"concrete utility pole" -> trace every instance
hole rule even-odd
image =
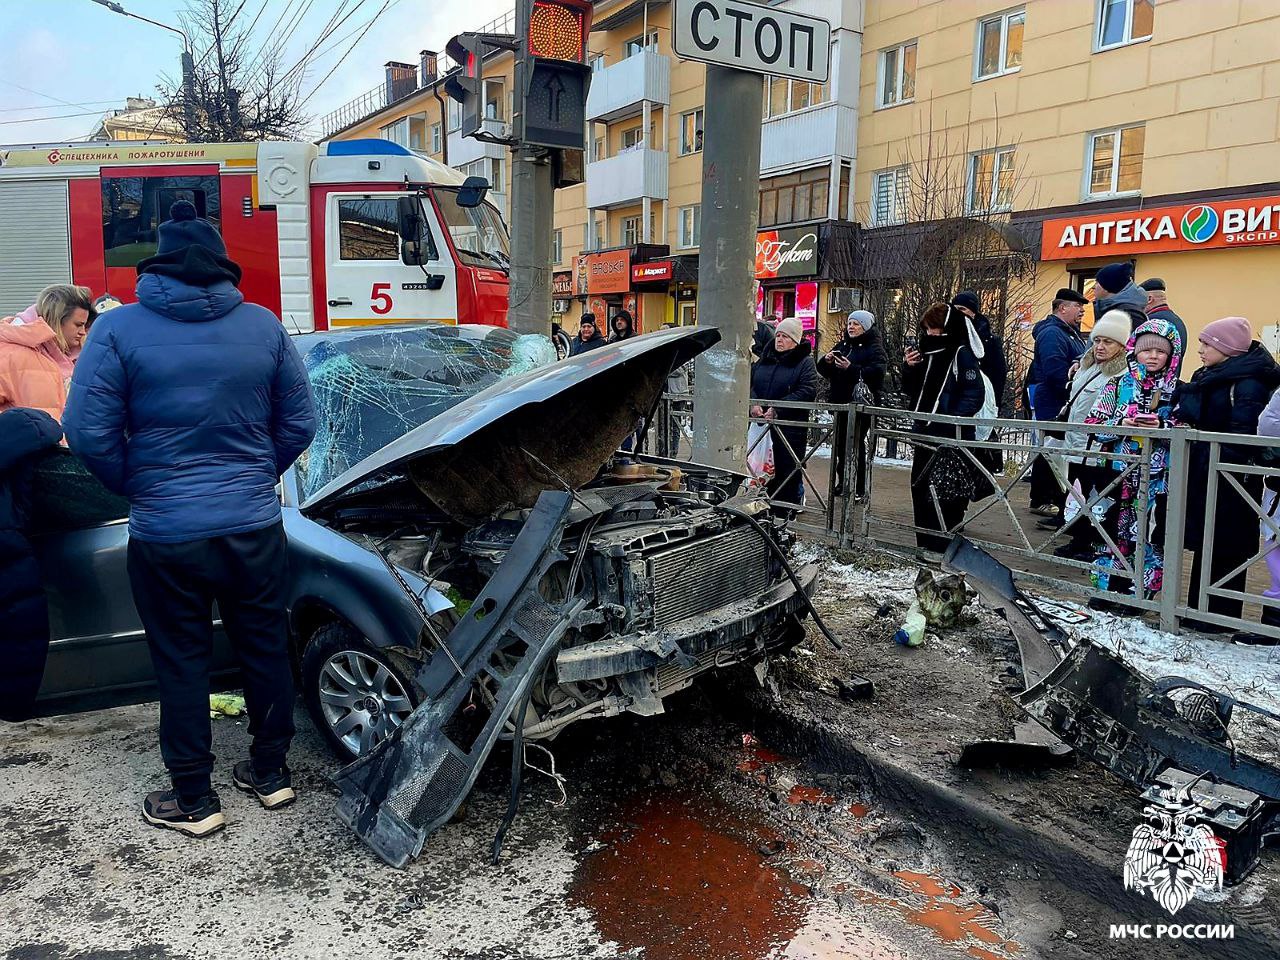
[[[750,383],[750,349],[755,323],[755,261],[763,99],[762,75],[710,64],[706,70],[698,305],[698,325],[717,327],[723,340],[696,359],[693,437],[694,461],[728,469],[741,469],[746,460]]]
[[[517,145],[511,150],[511,259],[509,293],[508,326],[518,334],[548,333],[551,315],[550,274],[554,188],[549,154],[546,149]],[[533,0],[516,0],[516,45],[514,69],[514,82],[517,95],[513,96],[512,134],[518,145],[523,143],[525,132],[522,92],[526,90],[530,71],[528,32]]]

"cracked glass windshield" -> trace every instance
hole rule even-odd
[[[304,500],[355,464],[411,430],[503,378],[513,376],[555,361],[555,352],[548,338],[540,335],[518,335],[501,327],[425,325],[417,327],[320,340],[313,345],[299,343],[315,399],[319,425],[314,441],[296,464]]]

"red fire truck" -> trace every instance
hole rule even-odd
[[[156,251],[157,229],[176,200],[186,199],[222,231],[230,257],[242,266],[245,297],[278,313],[291,331],[424,320],[506,325],[510,241],[501,216],[477,185],[454,170],[387,140],[352,140],[319,145],[293,142],[70,145],[0,151],[0,316],[22,310],[47,283],[73,282],[132,302],[138,261]]]

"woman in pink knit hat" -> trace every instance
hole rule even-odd
[[[1257,433],[1259,417],[1280,382],[1280,366],[1263,345],[1254,339],[1251,324],[1243,317],[1228,317],[1209,323],[1199,335],[1199,354],[1202,364],[1188,383],[1181,385],[1175,399],[1175,418],[1203,431],[1250,435]],[[1188,477],[1188,505],[1207,505],[1209,510],[1189,509],[1184,542],[1195,554],[1190,576],[1189,604],[1193,609],[1201,605],[1200,584],[1202,563],[1209,561],[1209,583],[1217,585],[1227,574],[1247,563],[1257,552],[1257,516],[1248,502],[1240,496],[1223,475],[1218,478],[1216,503],[1208,504],[1210,444],[1196,441],[1192,446]],[[1261,448],[1226,443],[1219,454],[1223,463],[1254,464]],[[1209,612],[1234,617],[1241,617],[1242,601],[1210,596],[1205,607]],[[1254,474],[1234,475],[1256,503],[1262,495],[1262,478]],[[1211,558],[1204,558],[1204,530],[1206,517],[1211,518],[1215,531]],[[1243,569],[1220,586],[1243,592],[1246,573]],[[1198,628],[1211,632],[1227,632],[1229,628],[1197,623]]]

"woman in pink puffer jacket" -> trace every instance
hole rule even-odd
[[[37,302],[16,316],[0,319],[0,411],[20,407],[42,410],[60,421],[65,407],[68,386],[93,310],[91,292],[87,287],[56,283],[46,288],[38,295]]]

